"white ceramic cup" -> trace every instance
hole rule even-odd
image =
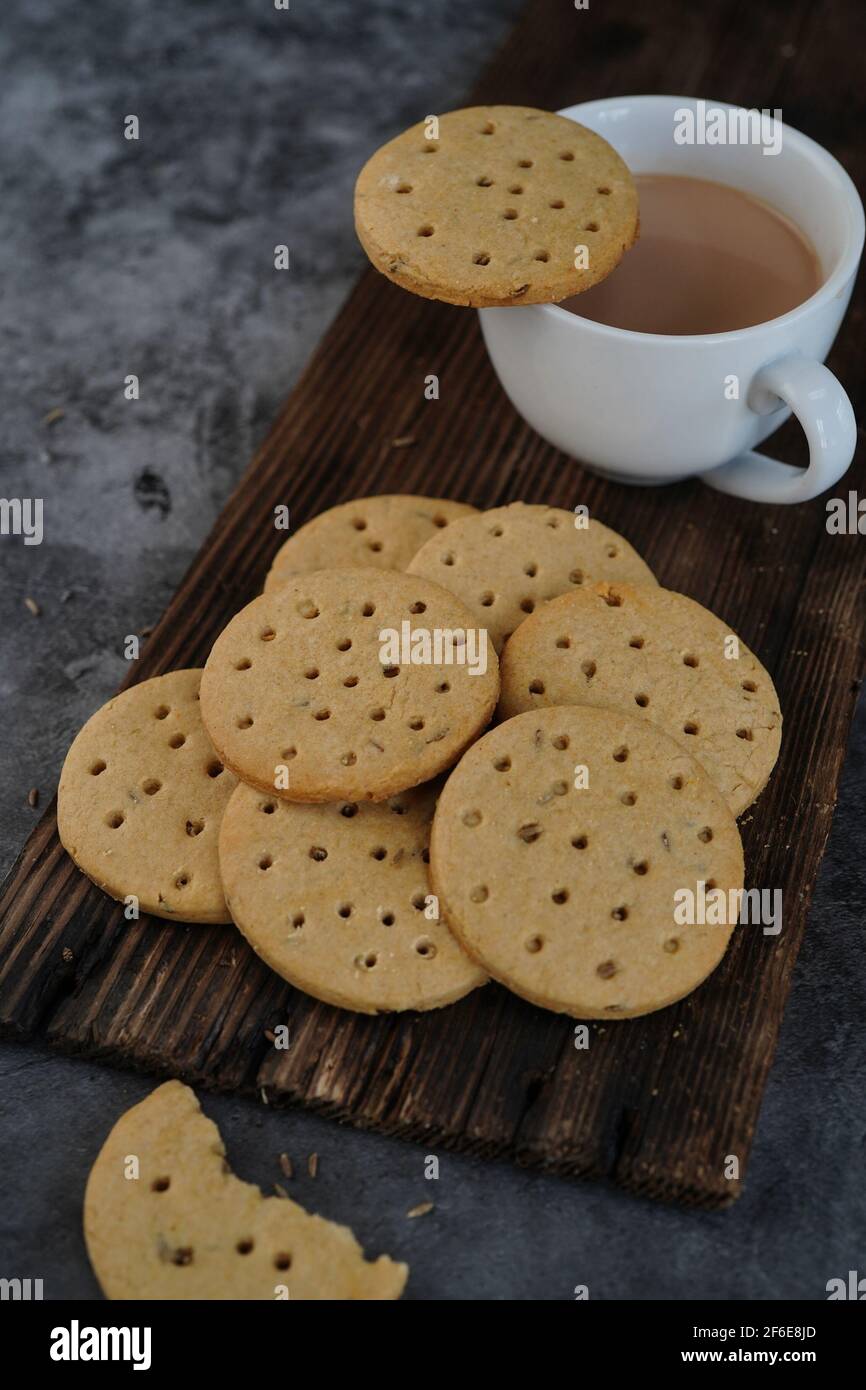
[[[584,319],[554,304],[480,309],[483,337],[500,382],[517,410],[543,438],[600,473],[630,484],[666,483],[697,474],[720,491],[762,502],[795,503],[823,493],[845,473],[855,452],[856,424],[850,400],[824,363],[848,305],[864,241],[864,211],[854,185],[840,164],[813,140],[784,124],[780,152],[764,155],[761,144],[683,145],[674,142],[675,112],[698,107],[695,99],[669,96],[638,96],[601,100],[573,106],[559,113],[602,134],[635,173],[665,173],[705,178],[734,186],[771,204],[797,224],[812,241],[822,267],[822,285],[815,294],[787,314],[745,329],[717,334],[672,336],[626,331]],[[752,451],[794,411],[810,445],[808,468],[796,469]],[[732,375],[739,379],[739,399],[728,399],[724,384]],[[729,110],[722,102],[704,106]]]

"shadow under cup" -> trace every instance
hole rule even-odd
[[[849,300],[863,243],[863,210],[851,180],[833,156],[798,131],[783,125],[778,153],[764,153],[767,143],[681,144],[674,139],[682,110],[736,110],[721,103],[698,103],[689,97],[635,97],[585,103],[560,112],[604,136],[635,174],[668,174],[728,184],[772,206],[802,230],[814,248],[822,272],[818,290],[788,313],[764,323],[726,333],[674,336],[633,332],[585,319],[554,304],[479,310],[486,346],[504,389],[521,415],[550,443],[601,472],[630,483],[660,483],[711,471],[752,449],[782,424],[792,411],[758,378],[762,368],[791,354],[802,355],[836,385],[850,413],[850,403],[821,364],[831,347]],[[736,376],[738,397],[726,396],[725,382]],[[826,477],[807,494],[815,495],[835,479]],[[784,465],[770,464],[777,475],[795,473]],[[851,456],[834,474],[840,477]]]

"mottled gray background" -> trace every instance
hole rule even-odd
[[[0,44],[0,495],[44,497],[47,535],[41,548],[0,537],[0,720],[4,734],[0,790],[0,862],[8,868],[34,820],[26,794],[35,785],[48,800],[70,738],[123,677],[122,638],[156,620],[363,261],[351,227],[351,188],[357,168],[379,142],[424,114],[457,105],[519,8],[518,0],[292,0],[290,13],[276,13],[270,0],[95,0],[73,7],[61,0],[4,0]],[[569,1299],[575,1284],[587,1283],[592,1298],[822,1298],[827,1279],[866,1265],[864,982],[860,949],[866,856],[866,722],[860,713],[830,846],[762,1114],[745,1194],[732,1211],[708,1216],[641,1203],[618,1192],[442,1154],[439,1183],[423,1180],[423,1149],[347,1129],[301,1112],[275,1113],[253,1103],[205,1097],[205,1109],[221,1124],[235,1169],[266,1187],[282,1180],[276,1156],[287,1150],[299,1171],[290,1193],[324,1215],[351,1223],[365,1246],[411,1262],[410,1298]],[[48,1298],[98,1297],[79,1230],[87,1170],[114,1118],[150,1090],[150,1081],[18,1043],[0,1047],[0,1276],[43,1277]],[[291,245],[292,273],[273,272],[273,246]],[[132,371],[141,378],[141,401],[124,402],[122,380]],[[140,141],[121,138],[126,114],[140,117]],[[431,1197],[436,1211],[411,1222],[405,1211]],[[319,1177],[306,1175],[305,1157],[320,1155]],[[23,604],[29,595],[42,607],[37,618]]]

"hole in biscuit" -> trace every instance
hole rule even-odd
[[[94,776],[98,776],[106,770],[107,765],[105,761],[101,759],[99,759],[93,763],[90,768],[90,774]]]
[[[399,666],[390,665],[383,667],[383,676],[390,679],[395,677],[399,674],[400,670]]]
[[[480,187],[488,187],[493,186],[494,181],[484,174],[476,179],[476,185]]]
[[[349,676],[344,679],[342,683],[345,688],[355,688],[359,682],[359,678],[356,676]]]
[[[642,649],[645,645],[643,637],[632,637],[629,642],[629,646],[634,649]]]
[[[644,876],[648,873],[649,866],[647,861],[643,860],[632,864],[634,873],[640,876]]]
[[[356,530],[361,531],[365,530],[367,526],[366,520],[360,517],[357,517],[352,520],[352,525]]]
[[[485,252],[475,253],[473,257],[473,264],[484,267],[490,264],[491,256]]]
[[[352,751],[347,751],[340,755],[340,764],[347,767],[354,766],[357,762],[357,755]]]
[[[741,688],[746,691],[754,694],[757,690],[757,686],[755,682],[751,680],[744,680],[741,684]]]
[[[368,617],[373,616],[376,610],[374,604],[367,600],[362,606],[361,612],[363,617]]]
[[[625,746],[621,746],[615,750],[612,756],[615,761],[622,763],[626,761],[628,757],[628,748]]]
[[[529,577],[536,577],[539,568],[535,562],[529,562],[524,567],[523,573]]]
[[[275,813],[276,807],[274,802],[265,802],[261,804],[260,809],[264,814],[270,815]]]
[[[549,252],[546,250],[540,250],[534,254],[534,260],[538,262],[547,263],[550,258]]]
[[[670,785],[673,790],[681,790],[684,785],[684,778],[678,774],[670,778]]]
[[[543,832],[542,828],[538,822],[529,822],[519,827],[517,831],[517,835],[523,842],[528,844],[535,843],[541,836]]]
[[[557,639],[555,644],[557,648],[564,649],[569,649],[571,645],[570,637],[561,637]]]
[[[578,835],[571,838],[571,845],[578,850],[584,850],[588,845],[588,837],[585,835]]]
[[[358,968],[369,970],[373,969],[377,965],[378,958],[375,952],[367,952],[366,954],[356,957],[355,963]]]
[[[495,601],[495,595],[492,591],[487,591],[482,594],[479,601],[480,601],[481,606],[488,607],[492,606]]]
[[[533,167],[533,161],[529,159],[524,158],[517,161],[518,167],[526,169]]]
[[[419,731],[423,729],[425,725],[425,722],[423,718],[419,716],[415,716],[408,721],[409,728],[414,731]]]
[[[182,1267],[190,1265],[193,1261],[193,1249],[190,1247],[182,1247],[174,1250],[171,1256],[171,1261],[174,1265]]]
[[[186,741],[185,735],[181,733],[177,733],[170,738],[169,745],[172,749],[178,749],[184,745]]]
[[[463,813],[462,822],[466,827],[473,828],[479,825],[482,821],[482,814],[477,810],[472,810]]]
[[[593,678],[597,671],[597,664],[592,660],[586,660],[581,665],[581,670],[585,677],[589,680]]]
[[[387,854],[385,847],[379,846],[370,851],[372,857],[377,861],[381,861],[385,859]]]
[[[433,236],[434,232],[433,226],[429,224],[424,224],[418,229],[417,236],[426,238]]]
[[[157,794],[161,788],[162,784],[158,779],[148,779],[142,784],[142,788],[146,795],[151,796]]]
[[[266,626],[259,634],[261,641],[269,642],[275,639],[276,633],[272,626]],[[310,616],[317,616],[318,610],[316,610],[316,613],[309,615]],[[302,616],[308,616],[307,614],[302,614]]]
[[[561,161],[570,162],[574,160],[574,155],[572,151],[565,151],[560,153],[559,157]]]
[[[254,1248],[254,1241],[250,1238],[246,1238],[237,1242],[236,1247],[236,1252],[241,1255],[246,1255],[252,1252]]]
[[[196,837],[205,829],[205,822],[202,820],[187,820],[186,825],[186,834],[191,837]]]
[[[479,904],[486,902],[489,897],[489,889],[484,885],[478,885],[471,890],[470,894],[470,898],[472,902]]]
[[[428,959],[434,958],[436,954],[436,946],[429,938],[423,937],[416,941],[414,948],[417,954],[423,958]]]
[[[351,639],[347,638],[342,638],[336,643],[337,651],[344,652],[352,648],[352,644]]]
[[[552,901],[558,905],[565,904],[569,898],[569,891],[565,888],[559,888],[551,894]]]
[[[183,872],[175,879],[175,885],[177,889],[182,889],[188,885],[190,881],[190,877],[187,873]]]
[[[600,963],[596,968],[596,974],[601,978],[612,978],[616,973],[617,969],[615,963],[611,960]]]
[[[495,770],[502,772],[508,771],[511,767],[511,759],[507,756],[503,756],[496,759],[493,764]]]
[[[357,804],[353,803],[346,803],[340,807],[340,814],[347,818],[353,818],[358,812],[359,808]]]
[[[341,903],[338,907],[338,915],[344,920],[350,918],[352,911],[352,905],[349,903]]]
[[[419,614],[426,611],[426,604],[421,601],[415,601],[408,607],[411,614]]]
[[[380,553],[383,549],[383,543],[377,540],[371,540],[366,543],[366,548],[375,553]]]
[[[276,1269],[284,1271],[290,1269],[292,1262],[292,1258],[290,1254],[286,1253],[278,1253],[274,1258],[273,1264]]]
[[[158,1193],[166,1192],[170,1186],[170,1178],[166,1176],[155,1179],[151,1185],[151,1191]]]
[[[554,737],[551,741],[554,748],[561,751],[569,748],[570,740],[567,735],[559,735]]]
[[[680,943],[678,938],[673,937],[665,940],[663,947],[664,951],[668,953],[676,953],[680,947]]]
[[[615,908],[611,911],[611,918],[618,921],[623,921],[627,919],[629,914],[626,906],[622,905]]]
[[[113,812],[108,815],[105,822],[108,827],[114,829],[120,828],[123,824],[125,818],[121,812]]]
[[[238,719],[236,725],[238,729],[246,729],[253,726],[253,717],[247,715]]]
[[[479,132],[484,135],[492,135],[495,131],[495,124],[491,121],[487,121]]]
[[[584,575],[582,571],[578,569],[572,570],[569,575],[569,582],[576,585],[582,584],[584,580]]]
[[[637,705],[642,708],[646,708],[650,702],[650,697],[644,693],[637,693],[634,698]]]
[[[449,682],[445,681],[437,683],[434,689],[436,693],[448,693],[451,689]]]
[[[163,720],[169,715],[170,711],[169,707],[165,705],[160,705],[154,712],[154,717],[159,720]]]
[[[298,605],[297,610],[300,616],[306,620],[311,620],[317,618],[320,612],[319,608],[310,600],[304,600]],[[266,638],[263,635],[263,640],[271,640]]]
[[[558,796],[566,795],[568,791],[568,784],[564,781],[559,780],[553,783],[551,790],[552,794]]]
[[[544,694],[545,688],[544,683],[539,679],[535,679],[529,683],[529,693],[541,695]]]
[[[439,149],[438,141],[432,140],[425,140],[424,144],[421,148],[421,152],[426,154],[429,153],[434,153]]]
[[[331,714],[330,709],[325,708],[315,711],[313,716],[316,721],[322,722],[328,720]]]
[[[751,742],[754,738],[754,734],[751,728],[744,727],[737,729],[736,736],[740,739]]]
[[[534,611],[535,603],[531,598],[524,598],[520,603],[520,609],[525,613],[530,614]]]
[[[455,562],[455,558],[452,552],[449,551],[444,553],[441,557],[441,563],[447,567],[453,566]]]
[[[544,942],[540,935],[535,935],[525,940],[525,949],[532,954],[537,954],[542,950]]]
[[[293,745],[283,750],[282,756],[283,760],[287,762],[293,760],[297,755],[297,750]]]
[[[260,870],[267,870],[272,866],[273,860],[270,855],[266,854],[259,860],[258,866]]]
[[[496,525],[489,529],[489,534],[494,538],[501,538],[504,533],[502,526]]]
[[[399,183],[394,191],[399,194],[408,194],[412,192],[412,185],[405,183]]]
[[[687,721],[683,727],[683,732],[688,735],[697,735],[699,731],[699,725],[693,721]]]
[[[616,592],[608,589],[602,596],[606,605],[613,607],[618,607],[622,606],[622,597]]]
[[[620,797],[621,803],[628,806],[632,806],[636,804],[637,796],[635,792],[629,790],[622,793]]]
[[[711,827],[705,825],[698,833],[698,839],[703,843],[708,843],[712,841],[713,837],[713,831]]]
[[[248,658],[241,658],[235,665],[235,669],[239,671],[247,670],[251,668],[252,664],[251,660]]]
[[[305,915],[301,912],[293,915],[292,922],[291,924],[294,930],[300,930],[303,926],[305,922]]]
[[[328,852],[324,847],[318,846],[311,846],[309,850],[309,857],[316,862],[322,862],[328,858]]]
[[[509,207],[504,210],[502,215],[504,220],[516,220],[519,216],[517,209]]]
[[[510,185],[508,190],[510,194],[517,196],[522,195],[524,191],[523,185],[519,184]]]
[[[599,228],[598,224],[595,222],[591,222],[585,225],[585,230],[591,233],[595,233],[598,232]]]
[[[418,892],[413,895],[411,899],[412,906],[419,911],[423,911],[426,906],[426,897],[424,893]]]
[[[611,191],[609,187],[605,186],[597,187],[597,193],[605,196],[609,195]]]
[[[369,716],[370,719],[376,722],[380,722],[384,720],[386,716],[386,711],[380,707],[370,711]]]
[[[214,760],[208,764],[206,771],[208,776],[212,779],[220,776],[224,772],[224,767],[221,762]]]
[[[695,655],[691,653],[685,653],[683,656],[683,664],[688,667],[693,668],[697,668],[699,664],[699,658]]]

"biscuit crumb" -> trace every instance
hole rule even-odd
[[[27,801],[30,807],[35,809],[39,803],[39,789],[33,786],[28,793]]]
[[[28,595],[24,600],[24,604],[30,613],[35,617],[41,616],[42,611],[40,606],[35,599]]]
[[[311,1153],[308,1158],[308,1170],[310,1178],[314,1178],[317,1176],[318,1168],[318,1153]]]
[[[434,1210],[434,1204],[431,1200],[417,1204],[406,1212],[407,1219],[413,1219],[428,1214]]]
[[[280,1166],[284,1176],[290,1181],[293,1177],[293,1165],[291,1159],[284,1151],[279,1157]]]

